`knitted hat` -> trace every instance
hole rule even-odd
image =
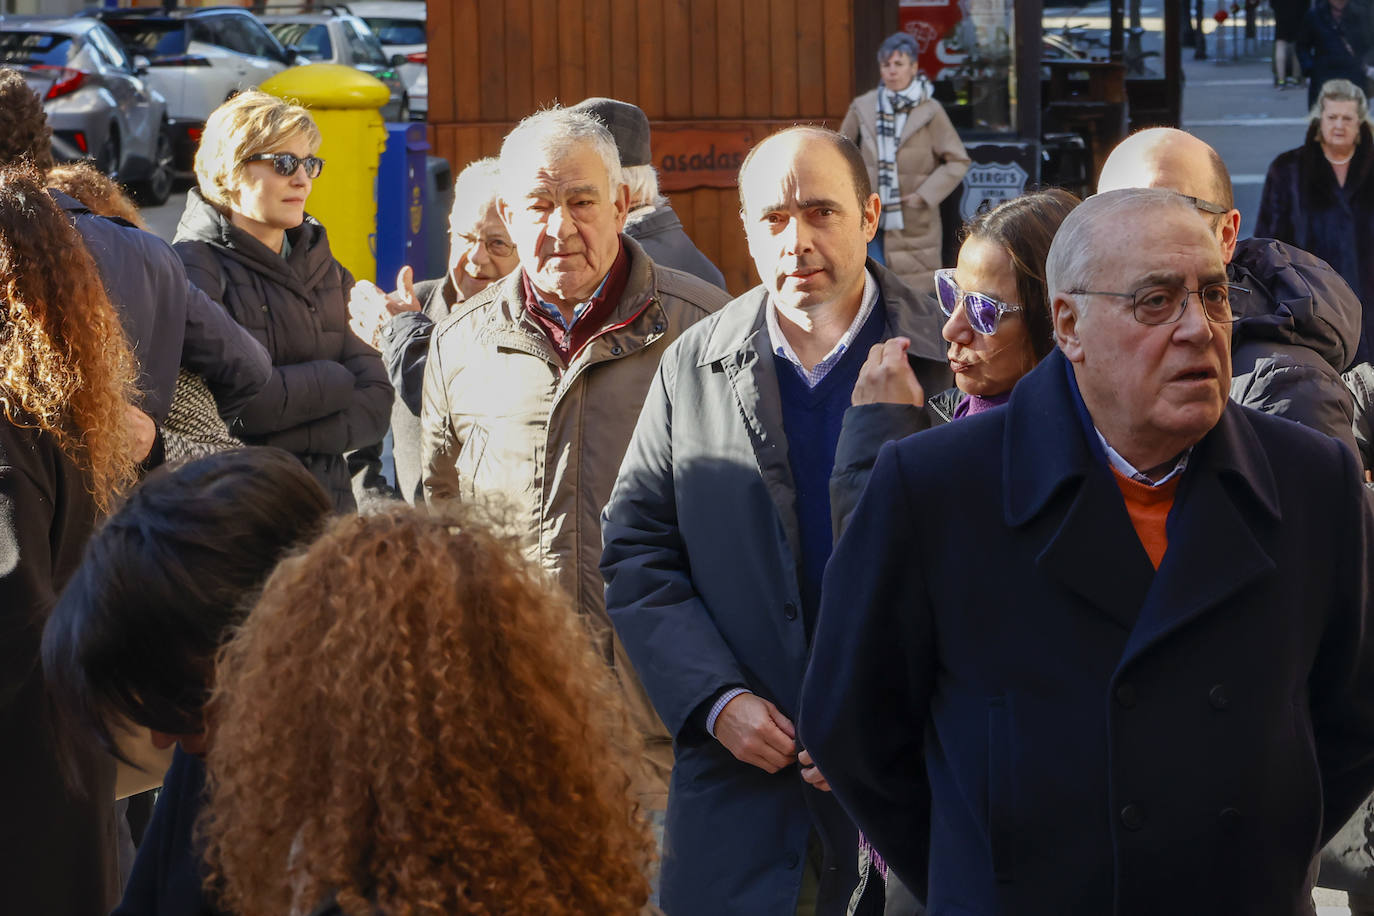
[[[601,121],[608,129],[615,141],[622,167],[628,167],[650,164],[652,160],[650,149],[650,127],[646,114],[635,105],[609,98],[594,97],[572,106],[572,110],[584,112]]]

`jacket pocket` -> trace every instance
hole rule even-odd
[[[1010,717],[1006,697],[993,697],[988,700],[987,824],[990,858],[994,877],[1000,881],[1010,879],[1011,844],[1013,840],[1013,832],[1009,823],[1010,813],[1014,810],[1010,734]]]
[[[475,424],[463,444],[456,461],[455,465],[459,480],[459,491],[464,499],[473,499],[477,492],[477,475],[488,444],[489,434],[485,427]]]

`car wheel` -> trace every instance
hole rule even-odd
[[[159,206],[165,203],[170,196],[175,176],[174,154],[172,140],[165,127],[159,129],[152,169],[148,176],[136,186],[135,193],[141,203],[150,206]]]
[[[95,158],[95,165],[103,173],[114,180],[118,180],[121,162],[120,141],[117,127],[112,124],[107,134],[106,141]]]

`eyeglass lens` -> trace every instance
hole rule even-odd
[[[301,165],[305,166],[306,176],[312,179],[316,178],[321,174],[324,161],[318,157],[313,156],[302,159],[290,153],[279,153],[274,155],[272,160],[275,171],[280,175],[288,177],[293,176]]]
[[[971,327],[980,333],[990,335],[996,332],[999,315],[996,303],[981,294],[961,290],[950,276],[942,271],[936,274],[937,297],[942,311],[946,316],[952,316],[962,299],[967,319]]]
[[[1205,314],[1211,321],[1228,322],[1233,320],[1229,299],[1229,286],[1225,283],[1213,283],[1193,292],[1182,286],[1151,287],[1136,291],[1134,302],[1137,319],[1145,323],[1169,323],[1180,317],[1186,308],[1186,301],[1191,292],[1197,293]]]

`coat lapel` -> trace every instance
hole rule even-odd
[[[1187,623],[1220,604],[1275,567],[1275,563],[1253,535],[1253,520],[1241,510],[1244,502],[1276,521],[1280,518],[1277,489],[1264,451],[1240,408],[1229,404],[1220,423],[1195,449],[1180,490],[1176,516],[1169,520],[1169,546],[1123,656],[1123,664]]]
[[[761,478],[777,510],[789,545],[794,556],[800,556],[800,539],[795,500],[795,485],[791,474],[778,385],[765,322],[766,295],[761,286],[726,306],[698,365],[719,365],[726,374],[740,413],[747,429]]]

